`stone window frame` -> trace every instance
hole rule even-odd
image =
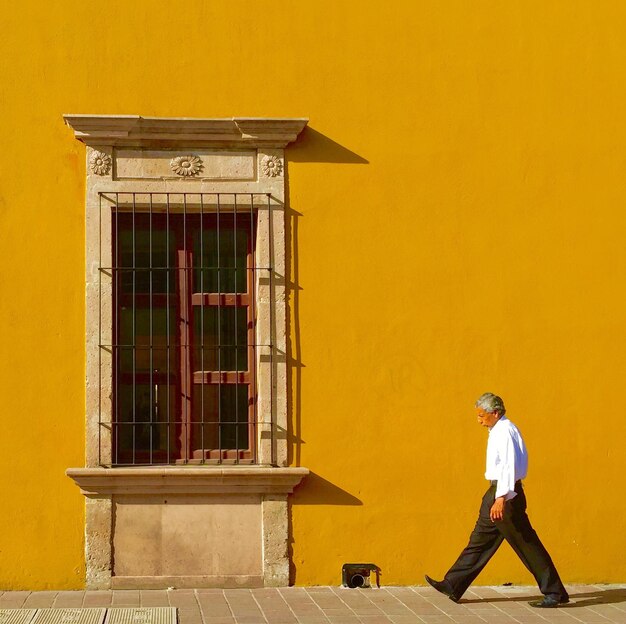
[[[287,535],[288,531],[287,496],[308,472],[306,468],[287,467],[287,294],[286,289],[285,146],[296,139],[309,121],[304,118],[271,119],[261,118],[203,119],[92,115],[64,115],[65,122],[74,132],[74,137],[86,145],[86,411],[85,466],[66,470],[86,497],[86,541],[87,587],[112,587],[112,562],[113,500],[123,494],[186,493],[220,494],[255,493],[260,495],[263,523],[263,572],[265,585],[288,585]],[[233,466],[217,465],[110,468],[101,450],[101,408],[103,401],[111,421],[111,382],[102,384],[99,357],[99,325],[112,332],[112,296],[104,297],[105,305],[100,305],[99,254],[111,241],[101,240],[100,205],[101,193],[261,193],[271,195],[282,218],[269,219],[259,212],[257,241],[263,241],[262,253],[271,254],[275,278],[273,288],[261,287],[257,293],[258,340],[262,345],[272,335],[274,348],[272,375],[262,357],[257,358],[258,398],[257,465]],[[210,167],[188,175],[174,167],[173,153],[183,156],[203,154]],[[229,160],[238,154],[250,159],[248,175],[229,171]]]

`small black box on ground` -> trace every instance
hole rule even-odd
[[[380,568],[374,564],[370,563],[345,563],[342,568],[342,585],[350,588],[371,587],[370,574],[373,570],[376,574],[376,586],[380,588],[379,577]]]

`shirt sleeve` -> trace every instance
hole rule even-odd
[[[498,452],[500,462],[498,466],[499,475],[498,477],[495,498],[505,496],[505,500],[509,500],[513,498],[517,495],[515,491],[515,478],[516,470],[515,461],[516,457],[514,443],[511,435],[509,434],[504,437],[499,445]]]

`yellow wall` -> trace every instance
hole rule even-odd
[[[482,391],[501,392],[531,451],[527,489],[530,516],[567,582],[625,580],[623,518],[625,339],[626,130],[623,104],[626,97],[626,3],[618,1],[420,1],[199,2],[26,0],[4,12],[0,52],[0,253],[1,437],[0,589],[83,587],[83,500],[63,469],[82,464],[84,441],[83,274],[84,148],[62,124],[62,112],[167,116],[309,116],[311,129],[288,152],[295,290],[291,295],[293,459],[316,473],[292,498],[293,561],[296,584],[339,583],[342,562],[368,560],[382,566],[384,583],[420,583],[424,572],[440,577],[468,538],[485,484],[482,479],[485,433],[474,422],[472,403]],[[506,546],[479,579],[483,583],[532,581]]]

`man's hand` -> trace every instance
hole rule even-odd
[[[499,521],[503,519],[505,504],[505,495],[500,497],[496,498],[490,510],[490,518],[492,522]]]

